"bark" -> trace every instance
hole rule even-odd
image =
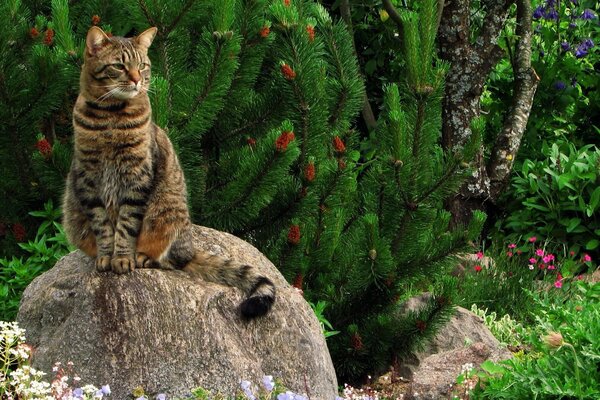
[[[350,34],[355,55],[358,56],[354,39],[354,32],[351,15],[349,0],[341,0],[340,5],[340,10],[342,18],[344,21]],[[362,116],[365,123],[369,131],[374,130],[377,126],[377,122],[373,112],[366,92],[365,92],[364,96],[362,112]]]
[[[514,160],[521,143],[521,140],[527,124],[539,78],[531,66],[531,47],[532,31],[531,22],[532,14],[530,0],[517,0],[517,23],[516,34],[519,39],[514,67],[514,83],[512,107],[505,121],[502,132],[497,137],[487,168],[487,172],[490,179],[490,199],[495,202],[499,196],[508,184]]]
[[[473,43],[471,37],[470,12],[471,0],[452,0],[445,6],[440,23],[438,35],[441,58],[449,62],[451,66],[446,78],[442,120],[442,145],[447,150],[460,150],[471,137],[471,121],[480,114],[480,98],[483,91],[485,82],[491,71],[503,54],[497,43],[498,38],[506,21],[511,0],[489,0],[484,2],[486,15],[482,31]],[[490,184],[484,160],[482,148],[474,161],[474,173],[463,186],[456,197],[448,201],[447,206],[453,216],[453,225],[468,223],[475,209],[482,209],[490,194]]]

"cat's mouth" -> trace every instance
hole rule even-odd
[[[122,86],[120,87],[112,93],[112,97],[116,98],[120,100],[125,100],[130,99],[136,96],[141,93],[142,89],[142,84],[132,84],[127,86]]]

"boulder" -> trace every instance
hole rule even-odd
[[[333,399],[337,391],[337,380],[320,325],[310,307],[299,293],[289,285],[273,265],[253,246],[231,235],[202,227],[195,227],[196,247],[256,267],[273,281],[277,288],[277,299],[270,313],[256,320],[246,321],[241,318],[238,306],[244,297],[239,290],[192,278],[183,271],[140,270],[124,275],[95,272],[93,260],[78,251],[65,256],[53,268],[34,280],[25,291],[18,316],[19,325],[26,329],[28,341],[34,348],[32,364],[52,376],[52,367],[55,362],[72,362],[81,382],[99,385],[110,384],[115,399],[126,399],[133,389],[141,386],[149,396],[159,393],[180,397],[200,386],[211,391],[231,395],[239,389],[241,379],[258,384],[264,375],[272,375],[282,381],[289,390],[308,394],[314,399]]]
[[[408,382],[407,398],[424,399],[444,399],[449,398],[450,390],[461,372],[464,365],[471,364],[476,367],[486,360],[499,361],[512,357],[512,353],[499,342],[485,325],[482,319],[470,311],[458,306],[455,313],[445,326],[439,330],[431,342],[427,343],[421,351],[415,352],[397,366],[395,373],[401,380]],[[404,313],[421,309],[432,294],[424,293],[405,302],[399,312]]]

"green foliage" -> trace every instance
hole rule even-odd
[[[28,284],[36,277],[53,266],[61,257],[75,248],[68,244],[65,234],[61,225],[57,222],[61,214],[60,210],[54,208],[53,203],[47,202],[43,211],[30,212],[32,216],[44,219],[38,229],[34,240],[18,245],[29,255],[25,259],[16,257],[0,259],[0,304],[0,320],[10,321],[15,319],[18,310],[21,294]]]
[[[496,364],[489,362],[482,364],[481,381],[471,398],[476,399],[525,399],[534,398],[542,400],[563,398],[584,399],[597,399],[600,395],[600,374],[597,367],[600,359],[600,337],[597,333],[600,328],[600,284],[594,283],[577,282],[570,287],[568,300],[558,303],[551,299],[547,299],[543,294],[530,296],[540,309],[536,315],[537,324],[529,336],[527,343],[531,348],[531,352],[527,355]]]
[[[483,319],[485,325],[489,328],[491,332],[500,342],[504,346],[510,346],[513,348],[519,348],[528,334],[528,329],[524,327],[521,323],[515,320],[508,314],[504,314],[500,319],[495,311],[488,312],[488,309],[484,309],[478,308],[476,304],[473,304],[470,310],[476,315]]]
[[[316,304],[310,301],[308,302],[316,316],[321,326],[322,331],[326,339],[327,338],[341,332],[335,330],[331,324],[326,318],[324,314],[325,309],[327,306],[327,302],[323,301],[318,301]]]
[[[545,142],[542,148],[543,160],[524,160],[520,169],[511,179],[512,191],[506,195],[511,199],[509,205],[511,213],[497,225],[509,238],[517,238],[521,236],[538,236],[550,238],[564,244],[573,252],[587,251],[596,258],[600,255],[600,220],[597,212],[600,208],[600,149],[593,145],[587,145],[577,149],[572,143],[558,143],[549,146]]]

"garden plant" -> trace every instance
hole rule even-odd
[[[15,321],[23,289],[73,249],[64,236],[59,208],[71,159],[72,114],[87,29],[97,25],[110,35],[130,37],[154,25],[159,31],[149,53],[152,64],[151,100],[154,120],[169,133],[185,173],[193,222],[231,233],[256,246],[311,305],[325,335],[340,384],[359,385],[394,368],[439,331],[458,305],[474,311],[515,357],[509,361],[465,366],[453,394],[462,399],[600,399],[599,292],[597,261],[600,256],[600,177],[598,67],[599,4],[592,0],[440,1],[436,0],[332,1],[302,0],[90,0],[7,0],[0,3],[0,200],[0,321],[0,400],[111,398],[110,387],[99,382],[82,383],[71,363],[56,364],[51,378],[29,366],[32,350]],[[300,400],[309,398],[310,387],[303,393],[291,393],[275,375],[256,383],[241,378],[236,399]],[[386,399],[386,393],[340,387],[342,399]],[[432,293],[422,310],[403,314],[403,302],[425,291]],[[189,399],[229,399],[233,397],[190,387]],[[132,399],[168,399],[164,394],[148,396],[141,387],[131,389]]]

